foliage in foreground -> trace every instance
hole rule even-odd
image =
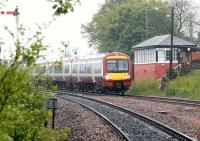
[[[46,49],[42,44],[42,38],[39,32],[33,37],[33,42],[30,46],[26,47],[22,46],[20,41],[16,38],[15,45],[16,49],[15,54],[11,54],[12,60],[7,64],[0,62],[0,124],[0,140],[3,141],[60,141],[66,139],[69,133],[69,129],[58,129],[54,130],[45,128],[45,124],[51,117],[51,112],[45,109],[44,108],[44,104],[47,99],[53,95],[41,91],[42,89],[41,87],[36,89],[34,86],[34,82],[32,78],[30,78],[30,68],[34,66],[36,59],[40,57],[40,51]],[[14,36],[15,35],[11,34],[11,35],[15,41]]]
[[[45,128],[45,123],[49,120],[51,116],[51,112],[47,111],[44,107],[44,103],[48,97],[51,97],[51,95],[41,91],[41,89],[35,89],[32,81],[28,74],[29,74],[29,71],[25,69],[19,67],[19,68],[14,69],[14,67],[9,67],[2,65],[0,67],[0,124],[0,139],[4,141],[10,140],[17,141],[35,141],[33,140],[42,141],[49,141],[47,140],[56,141],[63,139],[67,137],[69,131],[65,129],[66,130],[54,130]]]

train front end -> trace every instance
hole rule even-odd
[[[109,90],[115,91],[119,93],[123,93],[131,86],[132,74],[132,64],[130,59],[129,56],[123,53],[118,52],[114,52],[112,53],[107,55],[104,59],[103,72],[103,76],[104,80],[102,86],[103,84],[103,87],[108,89]]]

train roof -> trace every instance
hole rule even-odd
[[[87,56],[79,58],[77,59],[93,59],[100,58],[104,58],[108,56],[115,55],[122,55],[129,56],[121,52],[107,52],[109,53],[104,53],[100,54]]]
[[[102,59],[107,57],[110,56],[114,55],[115,56],[119,55],[122,56],[122,55],[124,56],[128,56],[127,54],[120,52],[107,52],[109,53],[105,53],[94,55],[84,56],[79,58],[77,57],[73,57],[65,58],[61,59],[63,60],[55,61],[50,60],[52,61],[44,60],[37,61],[36,65],[37,64],[46,64],[44,63],[52,64],[56,62],[68,61],[81,60],[96,59],[102,58]]]

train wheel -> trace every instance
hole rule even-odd
[[[119,95],[123,96],[124,95],[124,91],[120,91],[122,92],[119,92]]]

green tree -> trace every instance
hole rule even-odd
[[[60,141],[66,139],[69,133],[69,129],[57,129],[53,130],[45,127],[45,123],[51,118],[51,112],[45,109],[44,108],[44,103],[49,97],[53,97],[53,95],[49,93],[49,94],[43,91],[42,92],[43,88],[34,88],[35,80],[41,76],[37,76],[34,78],[31,77],[31,68],[35,66],[35,61],[41,57],[40,52],[46,48],[42,43],[44,37],[42,35],[42,31],[36,32],[32,39],[28,41],[28,46],[23,46],[19,39],[23,38],[16,38],[14,34],[6,28],[5,28],[10,34],[13,39],[15,47],[15,53],[11,55],[11,59],[6,65],[5,60],[1,61],[0,59],[0,124],[0,140],[4,141]],[[58,0],[53,7],[55,10],[55,15],[66,14],[69,10],[73,11],[73,4],[71,0]],[[25,31],[21,26],[17,28],[19,35],[23,37]],[[3,3],[0,3],[0,6],[3,6]],[[3,42],[2,41],[0,44],[1,46]],[[39,29],[42,30],[42,28]]]
[[[176,28],[175,29],[175,35],[181,38],[192,41],[197,43],[197,38],[196,38],[198,34],[200,28],[199,19],[198,12],[199,14],[199,8],[193,1],[187,0],[178,0],[174,1],[166,0],[166,4],[171,8],[173,5],[175,9],[174,11],[175,15]]]
[[[54,15],[58,16],[62,14],[66,14],[70,11],[72,11],[75,9],[73,8],[75,4],[80,2],[80,0],[48,0],[46,1],[53,2],[54,4],[52,8],[54,9]],[[1,2],[0,3],[0,9],[2,9],[5,5],[5,3],[3,3],[9,0],[4,0]]]
[[[74,9],[73,7],[75,4],[80,2],[80,0],[48,0],[49,2],[53,2],[55,3],[52,8],[55,10],[54,15],[57,15],[58,16],[62,14],[66,14],[70,11],[73,11]]]
[[[45,49],[45,47],[42,43],[43,36],[41,36],[41,32],[37,32],[33,37],[31,45],[27,47],[21,45],[21,42],[15,38],[13,33],[9,31],[15,42],[16,51],[12,56],[12,60],[7,65],[0,61],[0,124],[0,139],[3,141],[9,141],[7,140],[16,141],[35,141],[33,140],[42,141],[59,141],[67,137],[68,133],[67,129],[60,130],[56,130],[48,129],[44,127],[45,122],[48,121],[51,116],[51,112],[44,109],[43,105],[47,98],[52,97],[52,95],[44,92],[42,92],[42,88],[35,88],[33,79],[31,77],[30,72],[35,63],[35,60],[40,57],[40,51]],[[23,34],[23,28],[19,28],[20,32],[19,33]]]
[[[139,0],[120,0],[116,1],[112,0],[107,0],[105,4],[104,4],[96,15],[94,15],[93,20],[89,23],[85,25],[82,25],[83,35],[89,39],[90,46],[97,47],[100,52],[115,51],[121,51],[129,53],[132,46],[137,44],[146,39],[158,35],[167,34],[171,31],[169,30],[170,24],[170,19],[165,16],[169,14],[168,8],[165,5],[161,0],[156,1],[154,0],[150,0],[148,4],[143,1]],[[148,16],[148,18],[145,17]],[[147,22],[147,27],[146,25]],[[147,37],[146,35],[147,32]]]

